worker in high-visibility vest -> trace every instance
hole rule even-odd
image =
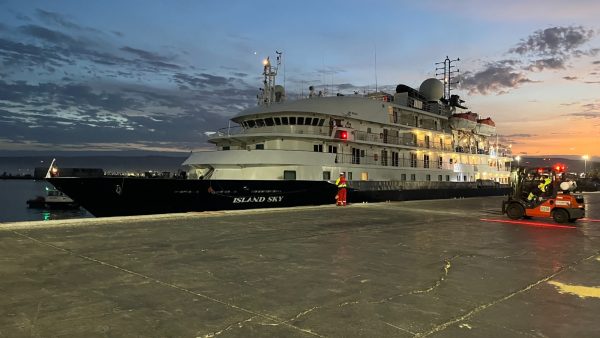
[[[346,206],[347,203],[346,198],[346,189],[347,183],[344,172],[340,173],[339,177],[336,181],[336,185],[338,188],[338,192],[336,196],[336,205],[339,206]]]
[[[549,186],[552,182],[552,180],[549,176],[545,175],[544,174],[542,182],[538,184],[537,189],[539,190],[540,194],[539,193],[540,196],[545,195],[549,188]],[[530,192],[527,199],[528,201],[532,201],[536,196],[533,192]]]

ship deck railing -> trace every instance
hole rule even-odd
[[[337,164],[375,165],[377,166],[390,167],[438,170],[454,170],[456,165],[465,165],[473,166],[473,171],[481,171],[483,167],[489,173],[507,171],[510,169],[501,161],[483,161],[478,158],[474,158],[470,161],[466,163],[449,162],[448,160],[441,160],[437,157],[433,157],[429,159],[413,159],[400,157],[399,153],[389,152],[382,154],[375,154],[362,156],[352,154],[336,153],[335,162]]]
[[[490,155],[491,153],[489,148],[481,149],[483,148],[455,146],[445,143],[441,143],[433,140],[415,139],[414,134],[401,134],[407,136],[395,136],[383,133],[375,133],[357,130],[352,130],[355,141],[361,141],[385,145],[392,145],[403,146],[440,151],[454,152],[467,154]],[[256,133],[267,134],[277,134],[277,133],[308,136],[312,135],[323,138],[332,137],[333,128],[328,126],[288,125],[279,125],[275,126],[265,126],[253,128],[245,128],[238,126],[222,128],[217,131],[218,137],[232,137]],[[500,157],[508,157],[512,156],[508,148],[498,147],[499,151],[495,154]]]

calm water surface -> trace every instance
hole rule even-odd
[[[48,220],[74,218],[94,217],[82,208],[78,210],[51,210],[28,208],[26,201],[37,196],[45,196],[45,186],[51,187],[49,183],[43,181],[27,180],[0,180],[0,222],[31,221]]]

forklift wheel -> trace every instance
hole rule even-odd
[[[569,219],[569,215],[567,211],[563,209],[555,209],[552,214],[553,218],[556,223],[566,223]]]
[[[523,206],[517,203],[511,203],[506,207],[506,212],[507,216],[511,219],[520,219],[524,216],[525,212]]]

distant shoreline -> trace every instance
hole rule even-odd
[[[0,179],[3,180],[32,180],[35,178],[31,175],[15,176],[7,175],[5,176],[0,176]]]

